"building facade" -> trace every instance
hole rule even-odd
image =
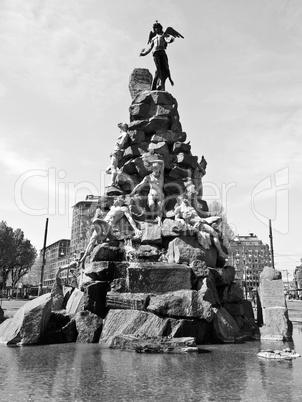
[[[70,260],[70,239],[62,239],[46,247],[45,256],[44,274],[43,281],[43,287],[51,288],[54,282],[55,278],[58,268],[62,266],[67,264]],[[41,260],[41,269],[42,267],[42,257]],[[41,254],[44,252],[41,250]]]
[[[91,220],[95,212],[99,196],[87,196],[85,201],[81,201],[74,205],[73,208],[72,224],[70,246],[70,253],[72,256],[77,255],[86,248],[90,238],[91,232],[90,228],[91,226]]]
[[[259,285],[260,274],[265,266],[271,266],[271,254],[269,246],[261,241],[253,232],[247,235],[238,235],[235,239],[230,242],[229,255],[230,256],[229,263],[235,267],[236,274],[235,278],[242,283],[246,295],[250,295],[253,289],[256,289]]]

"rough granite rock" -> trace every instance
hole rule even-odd
[[[76,322],[74,318],[62,328],[62,332],[64,335],[66,342],[76,342],[78,334],[78,332],[76,326]]]
[[[270,307],[264,309],[263,312],[264,325],[260,329],[261,339],[273,340],[278,341],[288,341],[292,340],[292,324],[288,317],[287,308],[283,307]]]
[[[96,261],[85,264],[85,269],[84,271],[85,275],[89,276],[92,280],[106,281],[110,281],[114,278],[115,264],[111,261]]]
[[[197,344],[203,344],[208,343],[211,339],[211,333],[213,325],[213,322],[209,322],[205,320],[201,319],[181,319],[177,320],[177,324],[173,326],[170,336],[177,338],[178,337],[186,337],[190,336],[195,338]]]
[[[144,263],[137,263],[130,263],[127,269],[127,276],[126,281],[128,292],[137,293],[162,293],[175,290],[188,289],[192,289],[191,277],[192,275],[191,270],[188,266],[180,264],[172,264],[156,262],[152,263],[142,262]]]
[[[38,343],[46,328],[51,315],[52,301],[51,293],[47,293],[32,300],[26,303],[14,314],[13,318],[5,320],[0,326],[0,343],[10,345],[19,343],[23,345],[29,345]]]
[[[52,297],[52,301],[53,305],[52,306],[52,310],[58,311],[62,309],[63,307],[64,300],[63,287],[62,280],[60,277],[56,277],[55,280],[55,281],[52,287],[51,293]]]
[[[130,77],[129,84],[129,89],[132,99],[134,99],[139,92],[143,91],[150,90],[152,85],[152,75],[149,71],[148,69],[139,68],[135,68],[137,69],[134,69]]]
[[[213,321],[214,325],[214,336],[220,341],[224,343],[232,343],[243,340],[244,337],[237,324],[233,317],[229,314],[225,308],[222,307],[218,308],[213,308],[214,313],[214,317]]]
[[[286,307],[286,302],[284,294],[284,285],[282,279],[278,279],[270,280],[262,278],[260,282],[259,291],[260,298],[262,309],[269,307]]]
[[[97,315],[102,318],[106,318],[105,317],[109,309],[106,306],[106,297],[107,293],[110,289],[109,282],[105,281],[96,281],[84,287],[84,297],[83,302],[84,306],[84,310],[87,310]]]
[[[123,258],[123,254],[122,250],[118,247],[112,246],[110,244],[106,243],[102,243],[102,244],[97,245],[94,249],[91,255],[90,260],[91,262],[96,261],[121,261]]]
[[[149,336],[169,336],[171,332],[171,328],[177,324],[177,320],[166,318],[161,318],[151,313],[142,311],[132,310],[110,310],[104,322],[103,328],[100,340],[100,343],[106,346],[110,347],[111,344],[115,336],[124,334],[126,335]]]
[[[150,300],[150,294],[142,293],[126,293],[108,292],[106,298],[106,306],[110,309],[119,309],[140,310],[146,310]]]
[[[245,340],[259,340],[260,338],[260,332],[259,328],[254,319],[251,320],[244,316],[237,316],[233,317],[237,324],[240,329],[241,333],[242,333]]]
[[[222,268],[217,268],[217,270],[219,273],[221,277],[221,282],[219,282],[223,285],[232,285],[233,281],[234,283],[235,275],[235,268],[232,266],[226,266]]]
[[[103,319],[92,313],[88,311],[80,311],[74,317],[78,334],[76,342],[79,343],[98,343],[101,334],[103,323]]]
[[[110,348],[122,350],[133,351],[140,353],[177,353],[198,352],[198,348],[196,346],[195,338],[191,337],[182,338],[152,337],[139,337],[132,335],[117,335],[113,340],[110,346]]]
[[[66,307],[66,311],[68,315],[73,316],[79,311],[83,310],[84,300],[84,294],[81,290],[77,289],[74,289],[67,303]]]
[[[204,319],[209,322],[213,320],[213,312],[210,302],[203,300],[203,295],[195,290],[180,290],[150,297],[150,302],[147,308],[147,310],[161,316],[168,316],[184,318],[184,317],[191,318],[195,317],[196,318]]]
[[[279,271],[271,267],[264,267],[263,271],[260,274],[260,281],[265,280],[263,279],[270,280],[277,280],[282,279],[282,273]]]
[[[219,288],[219,292],[220,299],[222,303],[234,303],[239,302],[243,300],[243,290],[239,284],[240,283],[233,283],[232,285]]]
[[[40,338],[40,343],[45,344],[52,344],[63,343],[67,342],[65,334],[61,329],[66,326],[70,321],[69,315],[67,315],[65,310],[60,311],[52,311],[48,323],[47,327],[44,332]]]
[[[217,289],[215,285],[215,280],[212,275],[207,277],[203,278],[202,283],[199,289],[197,289],[200,295],[203,299],[204,300],[208,302],[213,306],[219,306],[221,304]]]

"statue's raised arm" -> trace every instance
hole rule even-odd
[[[152,86],[152,90],[165,90],[165,82],[168,77],[172,86],[175,84],[172,80],[167,55],[165,50],[168,44],[173,42],[175,38],[185,38],[172,27],[168,27],[164,32],[161,24],[157,20],[153,26],[153,31],[151,31],[149,35],[148,46],[140,52],[140,56],[144,56],[148,54],[152,51],[154,61],[156,68]]]

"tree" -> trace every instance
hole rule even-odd
[[[219,216],[223,219],[222,220],[218,228],[222,234],[223,236],[224,244],[228,249],[230,240],[234,240],[235,234],[231,227],[228,223],[227,220],[227,216],[222,205],[217,201],[213,201],[209,206],[209,212],[210,212],[212,216]]]
[[[22,279],[22,282],[24,285],[37,286],[39,285],[41,278],[42,255],[43,254],[39,254],[36,259],[34,263],[30,269]]]
[[[2,288],[5,287],[9,274],[11,275],[13,289],[19,280],[29,271],[35,260],[37,255],[36,249],[32,245],[28,239],[24,238],[24,232],[20,229],[13,230],[11,227],[7,226],[6,222],[2,221],[0,224],[0,270],[2,274]]]
[[[6,283],[8,277],[10,264],[13,254],[13,229],[7,226],[6,222],[2,221],[0,223],[0,263],[1,281],[2,289]]]

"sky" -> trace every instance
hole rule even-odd
[[[47,245],[71,235],[72,206],[89,194],[102,195],[111,178],[103,172],[111,161],[109,157],[119,132],[117,125],[120,121],[129,122],[130,94],[128,88],[129,78],[134,68],[148,68],[153,75],[155,69],[151,54],[139,58],[140,50],[146,46],[153,23],[157,20],[166,28],[171,26],[184,36],[168,46],[167,50],[174,87],[167,83],[166,88],[177,100],[182,126],[192,147],[192,153],[207,160],[207,174],[203,179],[204,199],[209,203],[215,200],[221,202],[234,232],[240,235],[254,233],[265,243],[269,244],[269,219],[272,223],[276,268],[291,277],[302,256],[300,229],[302,225],[301,201],[302,141],[302,2],[297,0],[155,0],[148,2],[137,0],[44,0],[0,0],[0,186],[1,190],[0,219],[15,229],[21,228],[25,235],[39,251],[43,246],[45,223],[49,218]]]

